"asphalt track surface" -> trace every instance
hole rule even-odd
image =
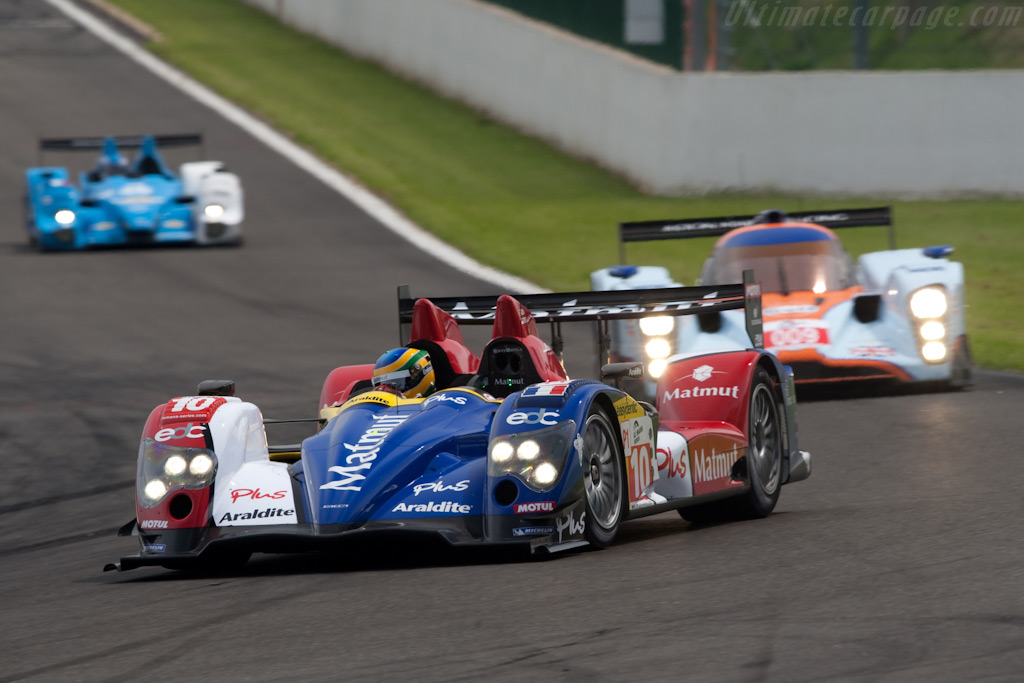
[[[222,577],[193,577],[155,568],[103,573],[102,566],[136,550],[135,540],[115,537],[114,530],[132,517],[137,439],[150,408],[210,377],[228,377],[270,417],[310,417],[325,373],[337,365],[370,360],[397,340],[393,285],[406,281],[418,292],[439,295],[492,292],[494,288],[452,272],[379,227],[333,192],[34,0],[0,0],[0,464],[0,681],[210,680],[237,681],[801,681],[1011,681],[1024,679],[1024,535],[1021,531],[1021,442],[1015,431],[1024,400],[1024,378],[982,371],[973,391],[806,402],[800,408],[801,445],[815,455],[812,478],[784,489],[777,512],[766,520],[699,527],[668,513],[626,524],[612,548],[533,561],[491,553],[454,552],[428,547],[359,546],[337,556],[257,556],[239,573]],[[36,139],[44,136],[203,131],[207,157],[221,159],[242,175],[247,194],[246,245],[236,249],[177,249],[38,254],[28,248],[21,223],[22,171],[37,162]]]

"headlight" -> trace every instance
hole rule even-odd
[[[910,305],[911,311],[916,318],[937,318],[943,316],[947,309],[947,305],[945,292],[941,289],[937,287],[925,287],[915,292],[910,299]]]
[[[655,379],[659,378],[663,374],[668,363],[667,359],[655,359],[650,362],[647,369],[647,372],[649,376]]]
[[[204,215],[211,220],[217,220],[221,218],[225,212],[225,208],[219,204],[209,204],[204,207]]]
[[[212,458],[204,453],[200,453],[193,458],[189,465],[189,470],[191,474],[198,477],[202,477],[208,474],[213,468],[214,463]]]
[[[76,217],[73,211],[66,209],[61,209],[56,212],[54,217],[57,223],[63,226],[71,225],[75,220]]]
[[[573,446],[576,423],[572,420],[565,420],[553,426],[519,434],[506,435],[495,439],[490,446],[488,462],[488,475],[495,476],[514,475],[532,489],[541,492],[550,490],[558,480]]]
[[[145,498],[151,502],[156,502],[165,496],[168,490],[167,485],[161,480],[155,479],[150,481],[145,485],[143,493],[144,493]]]
[[[200,489],[210,486],[214,481],[217,463],[215,455],[207,449],[181,447],[159,443],[151,439],[144,439],[140,447],[137,486],[138,501],[145,507],[152,507],[177,489]]]
[[[173,455],[166,460],[164,464],[164,470],[167,475],[172,476],[177,476],[182,474],[189,465],[185,458],[179,455]]]
[[[936,341],[929,341],[923,345],[921,352],[925,360],[935,362],[942,361],[946,355],[946,346],[942,342]]]
[[[669,334],[674,328],[674,318],[670,316],[654,316],[648,317],[640,318],[639,323],[642,332],[648,336],[659,336]]]
[[[930,320],[921,325],[920,332],[922,338],[927,341],[935,341],[942,340],[945,335],[945,330],[944,326],[941,322],[934,320]]]
[[[649,358],[658,359],[667,358],[671,353],[671,347],[668,341],[663,338],[653,338],[645,345],[645,351]]]

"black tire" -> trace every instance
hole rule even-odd
[[[778,396],[770,377],[765,369],[759,366],[754,373],[750,394],[748,414],[749,445],[746,466],[750,487],[745,494],[732,498],[679,509],[679,515],[689,522],[702,523],[766,517],[772,512],[778,501],[782,475],[782,413]]]
[[[619,440],[608,419],[600,409],[595,406],[590,410],[583,429],[584,441],[583,467],[585,509],[586,513],[585,538],[594,548],[605,548],[614,540],[625,509],[626,493],[625,470]]]

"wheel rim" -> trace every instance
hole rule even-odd
[[[584,439],[584,483],[586,496],[593,521],[607,531],[615,526],[620,515],[622,490],[620,472],[612,443],[607,429],[597,415],[588,418]]]
[[[751,402],[751,426],[750,459],[752,468],[756,474],[756,482],[765,494],[772,495],[778,486],[780,473],[780,433],[775,402],[767,385],[761,384],[755,387]]]

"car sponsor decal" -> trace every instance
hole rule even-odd
[[[454,484],[446,484],[441,478],[436,481],[427,483],[418,484],[414,486],[414,495],[418,497],[421,492],[431,492],[438,493],[446,491],[465,491],[469,486],[470,480],[466,479]]]
[[[551,501],[541,501],[537,502],[533,502],[516,504],[513,511],[517,514],[548,512],[553,512],[555,508],[555,502]]]
[[[425,406],[440,403],[449,403],[461,406],[466,405],[468,401],[468,397],[463,395],[455,395],[448,393],[439,393],[426,399],[423,404]]]
[[[880,358],[888,358],[895,355],[895,348],[883,345],[862,345],[850,347],[850,354],[857,357]]]
[[[735,464],[745,453],[744,444],[736,440],[716,434],[703,434],[689,443],[692,483],[694,495],[699,495],[728,488],[732,480],[732,471]]]
[[[645,489],[650,486],[657,477],[654,442],[655,438],[652,420],[645,415],[620,424],[623,448],[626,459],[627,481],[629,485],[629,495],[631,503],[639,500],[644,494]]]
[[[166,549],[166,544],[143,544],[142,546],[143,552],[154,553],[164,553]]]
[[[168,520],[146,519],[148,520],[139,520],[139,528],[145,530],[158,529],[168,529]]]
[[[724,371],[715,370],[712,366],[705,364],[694,369],[689,377],[697,381],[702,382],[706,381],[711,378],[715,374],[729,374]]]
[[[506,423],[513,426],[538,424],[550,426],[557,424],[560,415],[557,411],[549,410],[539,410],[535,411],[519,411],[511,413],[506,419]]]
[[[586,511],[580,511],[577,519],[575,510],[571,510],[563,517],[558,518],[555,525],[558,536],[558,543],[581,537],[584,533],[586,528]]]
[[[208,423],[217,409],[226,403],[227,399],[223,397],[205,396],[188,396],[175,398],[167,403],[161,418],[161,425],[173,422],[197,422]]]
[[[717,396],[727,398],[738,398],[738,394],[739,388],[737,384],[732,386],[700,386],[682,389],[677,387],[670,391],[666,389],[663,393],[662,400],[666,402],[674,400]]]
[[[421,504],[412,504],[400,503],[392,509],[392,512],[405,513],[428,513],[451,514],[469,514],[472,510],[472,505],[458,503],[451,501],[444,501],[442,502],[433,502]]]
[[[153,437],[155,441],[163,443],[171,440],[190,439],[205,439],[206,425],[201,423],[190,423],[177,427],[170,427],[157,430]]]
[[[766,345],[769,350],[791,350],[828,345],[830,341],[828,325],[821,320],[805,319],[797,319],[793,320],[779,320],[766,323],[764,327]]]
[[[264,492],[258,487],[256,488],[238,488],[230,490],[231,503],[237,503],[239,499],[247,499],[252,501],[265,499],[278,500],[285,498],[288,492],[284,490],[269,492]]]
[[[344,443],[344,447],[350,452],[345,459],[346,464],[329,467],[328,472],[340,475],[341,479],[323,484],[320,489],[359,491],[363,488],[361,482],[365,480],[365,472],[370,469],[379,452],[380,446],[388,434],[411,416],[407,414],[401,415],[386,414],[370,416],[373,421],[355,444]]]
[[[263,523],[274,518],[286,518],[280,521],[294,522],[295,508],[261,508],[245,512],[225,512],[217,521],[218,525],[228,525],[233,522],[243,522],[247,521]]]
[[[512,531],[513,536],[519,537],[524,536],[543,536],[553,534],[555,530],[554,527],[546,526],[534,526],[530,527],[523,527],[513,528]]]
[[[763,313],[766,316],[793,315],[794,314],[816,314],[819,310],[819,306],[813,305],[781,305],[764,309]]]
[[[639,403],[629,396],[624,396],[613,403],[616,411],[616,415],[620,423],[630,419],[645,416],[645,411]]]

